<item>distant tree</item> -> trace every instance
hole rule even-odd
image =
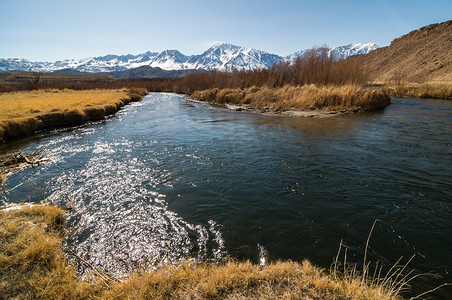
[[[40,72],[33,72],[31,83],[36,84],[38,84],[39,83],[42,76],[42,73]]]

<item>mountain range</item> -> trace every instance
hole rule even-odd
[[[145,66],[153,68],[159,68],[163,70],[180,71],[187,70],[230,70],[234,69],[245,70],[250,70],[270,67],[276,62],[283,60],[291,62],[298,57],[306,55],[311,50],[305,50],[299,51],[284,57],[255,49],[242,47],[224,43],[217,43],[212,46],[203,53],[199,55],[186,56],[177,50],[166,50],[160,53],[150,51],[136,55],[110,55],[86,58],[78,60],[74,59],[52,62],[32,62],[25,59],[16,58],[0,59],[0,72],[16,70],[21,71],[44,72],[66,72],[99,73],[116,72],[123,71]],[[365,54],[379,47],[373,43],[364,44],[358,43],[348,45],[337,47],[327,47],[328,53],[336,59],[344,59],[350,56],[360,54]],[[118,76],[124,76],[120,72]],[[179,72],[183,74],[186,72]]]

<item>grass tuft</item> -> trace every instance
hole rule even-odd
[[[6,208],[0,210],[0,283],[1,297],[5,299],[64,299],[87,298],[90,294],[95,295],[98,288],[78,280],[74,269],[68,265],[62,249],[61,243],[64,236],[64,214],[60,209],[50,206],[24,206],[19,209]]]
[[[184,263],[178,266],[166,266],[153,272],[140,275],[134,275],[128,280],[114,286],[104,293],[105,298],[114,297],[121,299],[160,299],[170,297],[174,299],[402,299],[398,296],[392,295],[375,285],[363,284],[360,279],[355,278],[352,280],[341,278],[334,279],[324,270],[314,266],[308,261],[298,263],[289,261],[283,262],[275,262],[263,267],[247,262],[229,261],[218,265],[208,264]]]

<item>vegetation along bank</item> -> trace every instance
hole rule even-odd
[[[59,127],[64,127],[80,125],[89,121],[96,121],[101,120],[106,116],[116,113],[122,106],[133,101],[138,101],[148,92],[144,89],[130,88],[132,89],[105,89],[83,90],[79,91],[66,89],[60,90],[56,89],[23,91],[4,93],[0,93],[0,106],[2,109],[0,112],[0,142],[9,140],[16,137],[25,136],[41,130]]]
[[[68,247],[61,244],[65,236],[65,216],[63,211],[57,207],[44,205],[20,205],[0,209],[0,289],[4,298],[27,299],[166,299],[392,299],[403,299],[398,295],[405,282],[401,281],[397,283],[390,280],[376,279],[369,275],[359,274],[355,269],[344,271],[337,263],[329,272],[314,266],[309,262],[277,262],[260,266],[248,262],[226,261],[215,264],[213,263],[189,261],[176,265],[168,265],[156,270],[132,274],[124,279],[114,278],[91,266],[80,257],[75,256]],[[88,280],[81,280],[77,275],[75,269],[66,256],[80,260],[91,273]]]
[[[390,96],[382,89],[373,89],[367,88],[367,78],[363,73],[361,66],[358,61],[334,61],[333,57],[329,56],[325,49],[313,49],[310,54],[302,58],[298,58],[294,63],[283,62],[277,63],[270,69],[247,71],[235,71],[227,73],[213,71],[202,74],[192,74],[183,78],[182,91],[191,95],[193,99],[220,104],[245,105],[258,108],[268,108],[274,111],[301,110],[322,110],[369,111],[383,108],[390,104]]]

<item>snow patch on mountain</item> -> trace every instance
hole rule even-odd
[[[152,67],[159,67],[165,70],[177,70],[186,69],[183,64],[191,57],[185,55],[180,52],[176,50],[165,50],[156,56],[148,65]]]

